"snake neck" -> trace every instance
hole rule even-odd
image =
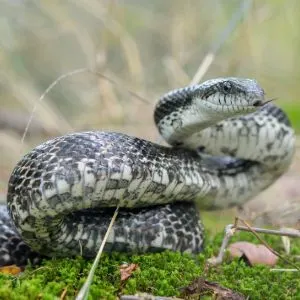
[[[295,134],[285,113],[279,108],[269,103],[257,111],[246,116],[224,120],[205,130],[187,135],[182,142],[183,147],[190,149],[197,149],[212,156],[231,157],[238,160],[246,160],[258,163],[273,174],[281,174],[287,170],[292,160],[295,150]]]

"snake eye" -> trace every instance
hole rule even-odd
[[[225,93],[229,93],[232,89],[232,84],[229,82],[224,82],[222,86],[222,88]]]

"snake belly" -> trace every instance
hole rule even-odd
[[[0,265],[16,264],[23,265],[29,260],[34,262],[44,256],[75,256],[94,257],[103,239],[115,208],[118,204],[121,209],[105,246],[105,251],[121,251],[143,253],[168,249],[183,252],[198,253],[203,249],[204,231],[198,212],[199,208],[219,209],[242,204],[274,182],[289,167],[294,151],[294,134],[288,119],[282,110],[271,104],[264,105],[264,93],[257,83],[247,79],[228,78],[211,80],[202,84],[173,91],[162,97],[156,106],[155,121],[161,134],[171,146],[163,146],[142,139],[119,133],[95,131],[74,133],[52,139],[35,148],[21,159],[13,171],[8,184],[7,207],[0,209]]]

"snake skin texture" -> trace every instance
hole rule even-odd
[[[255,80],[236,78],[221,78],[207,81],[201,84],[173,91],[163,96],[155,108],[154,119],[160,133],[171,146],[163,146],[142,139],[119,133],[95,131],[68,134],[46,142],[32,150],[20,160],[13,171],[8,184],[7,207],[0,210],[0,265],[12,264],[23,265],[29,261],[36,263],[44,256],[66,256],[81,255],[94,258],[102,241],[116,206],[120,205],[121,209],[105,247],[105,251],[122,251],[140,253],[167,250],[196,253],[203,249],[204,231],[198,212],[199,208],[218,209],[241,205],[270,185],[289,167],[294,151],[294,133],[287,117],[281,109],[265,101],[264,92]]]

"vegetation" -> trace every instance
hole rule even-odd
[[[300,299],[300,272],[272,272],[269,267],[261,265],[250,267],[244,261],[236,259],[232,261],[228,256],[221,266],[207,267],[206,260],[212,256],[217,254],[224,234],[220,232],[211,239],[212,233],[208,231],[205,251],[197,256],[175,253],[166,251],[162,253],[141,255],[111,254],[106,254],[102,257],[91,287],[89,299],[114,299],[121,294],[134,294],[138,292],[145,292],[156,295],[167,296],[180,296],[182,289],[188,285],[196,278],[202,277],[207,280],[216,282],[223,286],[239,292],[253,299]],[[83,284],[91,266],[92,262],[79,257],[75,259],[56,259],[44,261],[39,268],[28,267],[24,273],[16,277],[5,275],[0,275],[0,299],[14,299],[18,300],[27,299],[58,299],[64,292],[64,299],[73,299]],[[138,269],[133,272],[129,279],[122,282],[120,278],[120,266],[125,262],[138,264]],[[261,236],[277,251],[283,252],[280,237],[268,236]],[[242,240],[259,243],[251,233],[239,233],[233,237],[233,241]],[[300,241],[292,241],[291,256],[287,258],[293,261],[292,255],[300,253]],[[275,268],[294,268],[280,260]],[[208,294],[206,299],[213,299]],[[214,217],[210,217],[211,222]]]

